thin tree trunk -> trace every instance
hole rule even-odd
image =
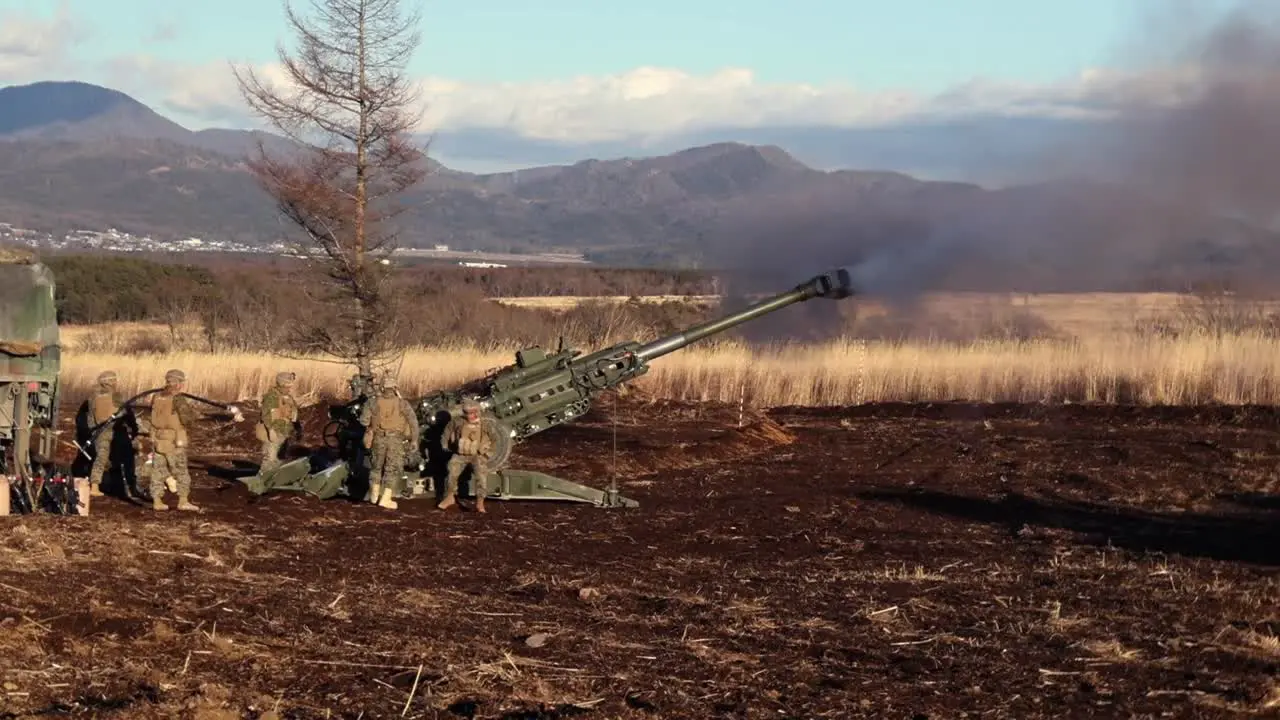
[[[365,263],[366,234],[365,229],[367,194],[367,144],[369,115],[368,111],[366,53],[366,25],[365,6],[361,4],[357,43],[359,84],[359,118],[360,130],[356,141],[355,220],[355,245],[357,284],[355,295],[357,354],[358,366],[361,374],[367,377],[372,375],[370,338],[366,322],[363,294],[366,290],[367,275]]]

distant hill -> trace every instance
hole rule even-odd
[[[425,183],[406,198],[404,244],[510,252],[564,250],[585,252],[590,260],[618,264],[687,266],[747,259],[775,269],[798,258],[842,262],[890,247],[946,265],[945,282],[960,286],[1027,286],[1058,289],[1099,289],[1187,282],[1204,277],[1256,275],[1280,258],[1276,236],[1232,221],[1196,219],[1120,188],[1084,184],[1054,183],[989,191],[972,184],[922,181],[897,172],[821,171],[806,166],[778,146],[714,143],[655,157],[588,161],[480,176],[434,165]],[[121,92],[83,83],[49,82],[0,89],[0,221],[50,231],[114,228],[163,238],[197,237],[266,243],[290,231],[245,169],[243,159],[262,137],[276,150],[291,147],[285,138],[236,130],[189,131]]]
[[[143,140],[160,140],[218,153],[240,156],[255,150],[258,139],[264,139],[270,149],[284,149],[292,145],[288,140],[260,132],[218,129],[191,131],[168,119],[131,97],[118,91],[82,82],[42,82],[26,85],[0,88],[0,141],[96,143],[122,139]]]

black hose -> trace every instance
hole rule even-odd
[[[90,445],[100,435],[104,428],[116,422],[122,417],[126,409],[132,409],[132,405],[142,398],[163,391],[165,387],[146,390],[128,399],[105,421],[92,428],[89,433]],[[188,393],[182,392],[177,395],[221,409],[231,409],[231,404],[222,403]]]

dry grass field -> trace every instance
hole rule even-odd
[[[619,295],[594,297],[561,295],[553,296],[501,297],[491,299],[495,303],[506,306],[557,311],[566,311],[586,302],[594,302],[618,304],[632,301],[649,304],[679,303],[710,304],[718,300],[717,296],[701,295],[652,295],[630,296]]]
[[[1193,312],[1189,305],[1203,305],[1205,301],[1175,293],[1079,293],[1001,294],[955,292],[926,294],[914,306],[919,314],[937,316],[956,313],[997,312],[1029,313],[1041,318],[1059,332],[1076,336],[1131,331],[1134,325]],[[507,306],[563,312],[587,302],[619,304],[629,302],[649,304],[684,303],[707,306],[719,299],[712,295],[654,295],[618,296],[537,296],[492,298],[492,302]],[[873,299],[858,298],[858,315],[869,318],[887,315],[893,311],[887,303]],[[1280,310],[1280,299],[1247,301],[1250,312],[1265,313]]]
[[[1028,338],[985,339],[962,342],[929,339],[869,340],[847,335],[822,343],[754,346],[714,339],[655,361],[651,373],[636,384],[656,397],[680,400],[744,401],[755,407],[857,404],[876,401],[1111,402],[1147,404],[1266,403],[1280,402],[1280,340],[1265,322],[1273,311],[1267,303],[1194,299],[1185,296],[1146,294],[1030,296],[947,295],[928,298],[913,309],[914,316],[978,317],[1002,313],[1034,318],[1042,334]],[[222,398],[243,399],[260,396],[281,367],[297,371],[302,394],[343,393],[351,369],[316,358],[288,358],[267,353],[126,352],[142,336],[167,337],[171,331],[161,326],[134,324],[64,329],[69,385],[73,391],[85,390],[103,367],[118,370],[125,390],[153,388],[170,366],[187,370],[192,391]],[[400,373],[401,384],[410,394],[456,384],[512,361],[516,347],[483,347],[460,342],[408,349]],[[860,320],[888,313],[886,306],[860,301],[857,310]]]

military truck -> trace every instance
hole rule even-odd
[[[15,491],[29,492],[30,480],[40,473],[38,468],[53,463],[61,357],[61,349],[55,302],[55,284],[52,272],[30,252],[20,248],[0,247],[0,452],[0,474],[9,477]]]

